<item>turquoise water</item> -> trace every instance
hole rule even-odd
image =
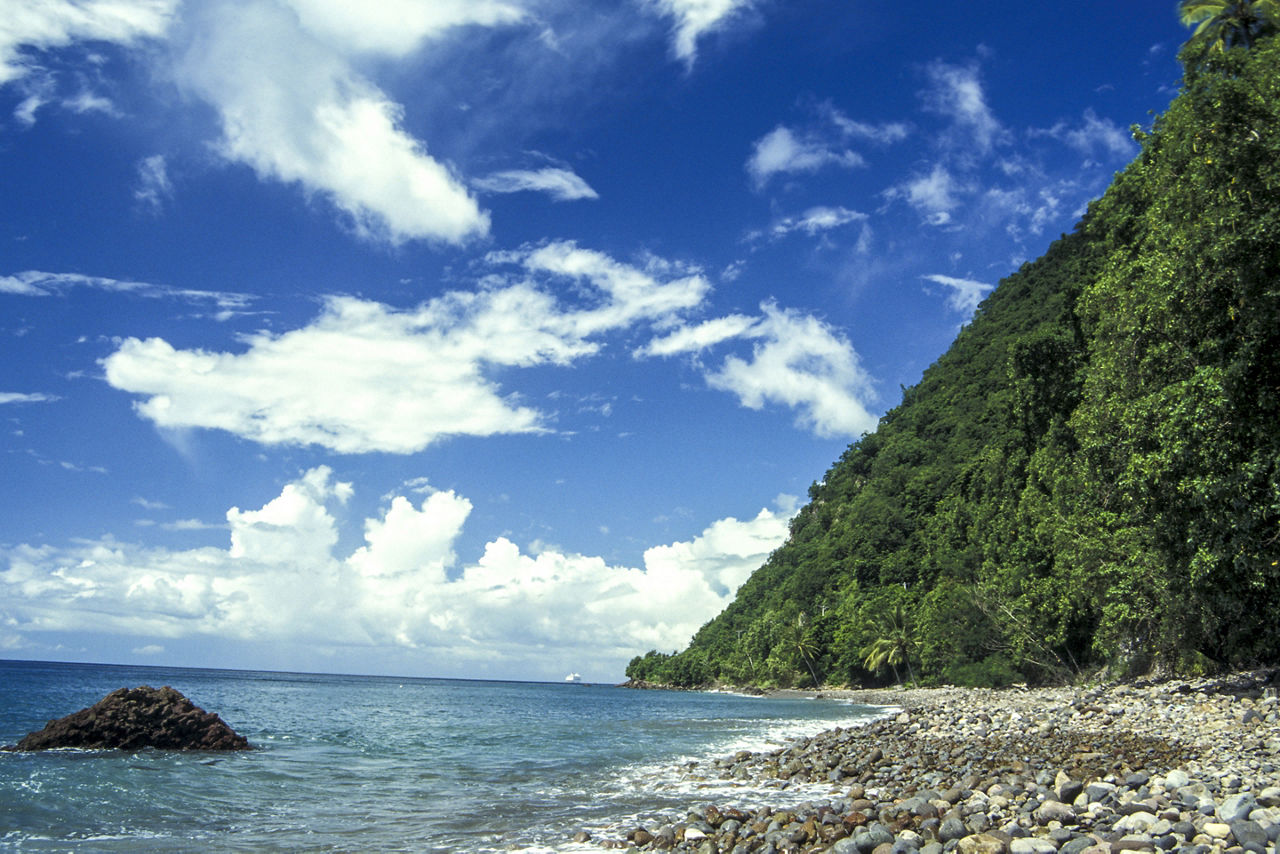
[[[793,737],[866,720],[877,710],[834,701],[756,698],[719,694],[632,691],[609,686],[418,679],[0,661],[0,744],[10,744],[52,719],[90,705],[119,687],[172,685],[208,711],[215,711],[259,750],[225,755],[156,752],[58,751],[39,754],[0,753],[0,849],[103,851],[454,851],[563,850],[578,829],[606,830],[694,802],[763,803],[764,793],[681,779],[681,763],[780,744]],[[804,800],[816,794],[796,790],[786,795]]]

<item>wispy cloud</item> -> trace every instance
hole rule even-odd
[[[771,402],[797,410],[797,425],[824,437],[847,436],[855,437],[874,429],[878,419],[869,412],[869,403],[874,397],[870,379],[862,368],[857,354],[843,336],[817,318],[767,304],[762,306],[763,317],[751,330],[755,340],[750,360],[734,355],[726,358],[720,368],[706,375],[710,387],[734,393],[745,407],[759,409]]]
[[[58,396],[44,393],[28,393],[0,392],[0,405],[13,404],[43,403],[54,402],[60,399]]]
[[[168,175],[166,160],[163,155],[154,155],[141,160],[138,166],[138,180],[134,192],[134,199],[146,209],[157,213],[172,195],[173,189]]]
[[[1128,159],[1136,154],[1138,147],[1129,132],[1108,119],[1101,118],[1091,109],[1087,109],[1078,125],[1059,122],[1047,130],[1031,130],[1032,137],[1045,136],[1059,140],[1084,155],[1090,157],[1105,157],[1109,159]]]
[[[0,275],[0,293],[38,297],[56,295],[79,287],[131,295],[153,299],[168,299],[199,303],[210,303],[227,311],[239,311],[249,306],[256,298],[247,294],[225,291],[208,291],[176,287],[161,284],[72,273],[57,273],[41,271],[25,271],[6,276]]]
[[[801,135],[786,126],[778,126],[755,143],[751,155],[746,164],[746,169],[757,189],[762,188],[775,176],[796,173],[812,173],[828,166],[853,168],[866,165],[865,159],[859,153],[832,144],[830,140],[810,135]]]
[[[555,201],[569,201],[585,199],[598,199],[598,194],[583,179],[572,171],[560,168],[546,168],[537,170],[511,170],[494,173],[471,181],[472,186],[483,191],[498,193],[511,193],[528,191],[548,193]]]
[[[674,56],[685,63],[687,67],[692,67],[696,59],[698,42],[704,35],[725,28],[736,18],[756,5],[756,0],[646,0],[646,5],[656,12],[673,20],[672,44],[671,49]]]
[[[918,175],[885,191],[884,196],[890,200],[902,199],[918,211],[926,224],[933,226],[948,226],[952,221],[952,215],[960,203],[959,196],[964,189],[947,167],[939,163],[926,175]]]
[[[971,151],[979,155],[987,155],[998,144],[1008,142],[1012,137],[995,116],[987,103],[977,64],[961,66],[935,61],[926,67],[925,72],[930,84],[921,94],[927,109],[952,120],[953,126],[948,135],[948,144],[960,154]]]
[[[21,2],[5,10],[4,24],[0,26],[0,85],[18,79],[33,72],[37,66],[25,53],[27,49],[38,51],[65,46],[80,41],[98,41],[127,45],[161,36],[169,26],[178,4],[176,0],[39,0],[39,2]]]
[[[974,314],[982,300],[994,289],[995,285],[965,278],[960,278],[939,274],[933,274],[922,277],[928,281],[945,286],[950,291],[947,301],[948,308],[969,318]]]

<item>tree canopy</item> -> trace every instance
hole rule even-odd
[[[770,684],[875,682],[900,658],[922,681],[986,684],[1063,679],[1084,671],[1198,670],[1280,660],[1280,380],[1280,39],[1273,38],[1274,0],[1239,3],[1186,0],[1181,12],[1226,49],[1208,50],[1194,37],[1184,50],[1184,89],[1148,133],[1136,133],[1142,151],[1069,234],[999,284],[951,346],[870,433],[852,445],[809,492],[809,501],[791,522],[789,538],[740,589],[734,603],[697,633],[684,652],[636,657],[628,675],[684,686],[720,682]]]

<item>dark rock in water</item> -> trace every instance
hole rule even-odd
[[[198,708],[179,692],[167,686],[159,689],[142,686],[135,689],[121,689],[113,692],[93,706],[48,723],[43,730],[31,733],[14,745],[2,748],[8,751],[32,751],[60,748],[136,750],[146,748],[173,750],[231,751],[251,749],[247,740],[235,732],[216,715]]]

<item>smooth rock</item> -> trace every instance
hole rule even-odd
[[[1217,806],[1217,816],[1224,822],[1232,822],[1247,819],[1251,812],[1259,805],[1251,793],[1241,793],[1229,797]]]
[[[1087,785],[1084,792],[1090,803],[1096,803],[1114,794],[1117,789],[1115,784],[1102,781],[1094,781]]]
[[[961,820],[954,815],[950,815],[942,821],[938,831],[938,837],[939,841],[945,843],[955,839],[960,839],[967,835],[968,831]]]
[[[1280,807],[1280,786],[1270,786],[1265,788],[1258,794],[1256,799],[1258,804],[1263,807]]]
[[[1214,839],[1225,840],[1231,836],[1231,825],[1219,822],[1206,822],[1200,829],[1201,832]]]
[[[1075,810],[1069,804],[1058,801],[1047,800],[1034,810],[1033,816],[1040,825],[1046,825],[1053,821],[1057,821],[1065,825],[1075,824],[1077,820]]]
[[[1123,817],[1113,825],[1114,829],[1120,832],[1134,834],[1145,833],[1156,823],[1157,818],[1149,812],[1138,812]]]
[[[1243,846],[1247,846],[1251,843],[1264,847],[1269,841],[1267,832],[1259,823],[1249,820],[1238,820],[1230,823],[1231,833],[1237,843]]]
[[[1006,840],[993,834],[983,833],[967,836],[959,840],[957,850],[962,854],[1008,854],[1009,846]]]
[[[1058,848],[1051,840],[1041,837],[1025,837],[1011,840],[1009,847],[1010,854],[1057,854]]]

